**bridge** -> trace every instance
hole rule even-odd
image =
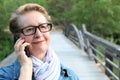
[[[103,39],[99,37],[92,34],[86,30],[85,25],[83,25],[82,30],[78,30],[76,26],[74,24],[70,24],[72,25],[63,26],[63,31],[61,32],[51,32],[51,45],[52,47],[55,51],[60,59],[62,63],[70,68],[75,71],[75,73],[79,76],[80,80],[120,80],[120,61],[119,63],[120,57],[120,47],[117,45]],[[13,53],[1,62],[0,63],[0,67],[8,65],[12,63],[16,58],[15,54]]]

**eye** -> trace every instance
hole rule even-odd
[[[25,28],[24,31],[26,32],[30,32],[34,30],[36,28],[32,27],[27,27],[29,28]]]
[[[51,25],[50,23],[44,23],[42,24],[41,24],[38,26],[41,32],[46,32],[50,31],[52,26]]]
[[[44,24],[40,26],[41,29],[45,29],[49,26],[46,24]]]

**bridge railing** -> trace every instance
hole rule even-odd
[[[84,47],[83,48],[84,44],[84,41],[82,36],[81,33],[74,24],[70,24],[72,25],[63,26],[63,32],[65,35],[66,36],[76,44],[79,48],[83,49]]]
[[[95,60],[96,63],[99,63],[104,67],[106,75],[108,75],[111,79],[116,80],[120,80],[120,46],[117,45],[104,39],[97,36],[87,31],[85,25],[82,25],[82,30],[78,30],[76,26],[73,24],[65,26],[63,28],[63,33],[72,41],[78,46],[82,49],[85,50],[88,55],[88,56],[91,60]]]

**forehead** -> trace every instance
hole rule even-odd
[[[44,23],[48,22],[46,18],[42,13],[35,11],[31,11],[29,12],[28,12],[20,16],[19,21],[19,25],[21,25],[21,28],[28,27],[26,26],[32,25],[36,26],[42,23]]]

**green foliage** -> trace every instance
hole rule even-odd
[[[84,23],[86,24],[87,28],[89,31],[98,35],[103,36],[105,37],[109,35],[113,36],[114,33],[120,33],[119,30],[120,32],[120,2],[119,0],[113,1],[115,0],[21,0],[23,1],[17,0],[1,0],[0,3],[0,19],[3,19],[0,22],[0,29],[4,29],[8,25],[8,21],[11,14],[17,7],[23,4],[28,3],[36,3],[40,4],[46,8],[48,9],[48,11],[53,19],[53,22],[56,24],[67,24],[72,23],[76,24],[80,29],[82,27],[80,26]]]
[[[119,0],[113,1],[115,0],[67,0],[63,1],[59,0],[51,0],[49,4],[49,7],[48,7],[50,11],[49,11],[53,18],[53,20],[56,24],[60,24],[62,23],[64,24],[73,23],[77,24],[78,27],[81,28],[81,26],[84,22],[86,25],[88,30],[93,33],[100,36],[104,37],[108,37],[108,35],[114,36],[112,35],[115,33],[120,33],[120,2]]]
[[[21,5],[27,3],[37,3],[45,7],[47,7],[47,2],[48,4],[49,0],[0,0],[0,20],[1,18],[0,25],[0,29],[3,30],[8,26],[9,19],[12,13]]]
[[[120,74],[120,71],[114,67],[113,66],[113,71],[115,75],[117,75],[118,78]],[[113,58],[113,62],[118,66],[120,65],[120,63],[119,59]]]
[[[13,47],[14,49],[13,45],[14,47],[13,42],[12,36],[8,33],[8,32],[0,31],[0,61],[9,55],[9,54],[13,52]],[[3,36],[3,34],[4,34],[4,35]]]

